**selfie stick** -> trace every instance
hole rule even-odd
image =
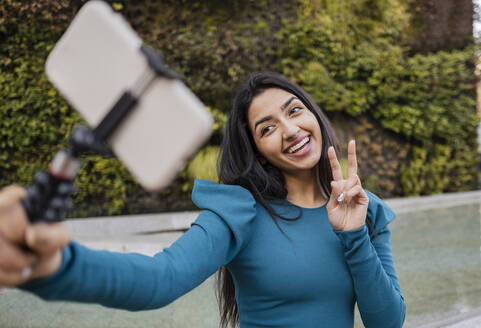
[[[70,139],[70,148],[59,150],[54,157],[47,172],[42,171],[37,172],[34,179],[35,183],[27,188],[27,196],[22,202],[30,222],[56,222],[64,220],[66,211],[72,206],[71,196],[77,190],[73,182],[81,165],[79,155],[91,152],[109,156],[115,155],[107,147],[105,143],[135,106],[142,95],[158,76],[171,79],[180,79],[179,75],[167,66],[160,55],[152,49],[142,45],[140,50],[144,55],[148,63],[148,68],[134,84],[133,88],[124,92],[111,109],[94,129],[84,126],[80,126],[74,129]]]

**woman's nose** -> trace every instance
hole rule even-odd
[[[300,128],[295,124],[290,123],[286,123],[284,129],[283,136],[287,141],[291,141],[295,140],[298,136],[300,132]]]

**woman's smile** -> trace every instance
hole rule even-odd
[[[285,151],[284,151],[288,156],[293,157],[299,157],[308,154],[312,147],[311,137],[309,135],[304,137],[298,138],[301,139],[297,141]]]

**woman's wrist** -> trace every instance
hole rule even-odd
[[[364,226],[366,224],[364,223],[360,224],[354,225],[347,225],[339,229],[333,229],[336,231],[341,231],[345,232],[358,230]]]
[[[368,230],[366,225],[365,224],[360,227],[356,229],[350,230],[334,230],[335,233],[342,243],[346,249],[351,249],[355,246],[354,245],[361,241],[365,238],[368,238]]]

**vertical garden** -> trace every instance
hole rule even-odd
[[[194,208],[189,198],[194,177],[215,179],[215,162],[231,100],[237,86],[255,71],[272,70],[282,73],[305,88],[325,111],[333,123],[342,149],[350,137],[357,139],[360,174],[365,187],[384,197],[409,196],[477,189],[476,110],[474,64],[475,45],[469,37],[460,43],[445,45],[434,43],[422,18],[430,8],[419,7],[419,2],[394,0],[240,1],[126,1],[109,1],[114,8],[125,16],[146,43],[160,50],[169,64],[182,74],[185,82],[208,107],[215,119],[214,133],[207,147],[199,153],[169,188],[158,193],[145,193],[117,160],[87,155],[77,181],[79,188],[74,216],[133,213]],[[45,59],[84,1],[34,1],[0,0],[0,187],[12,183],[28,184],[36,170],[45,169],[55,150],[66,145],[71,128],[81,120],[48,82],[44,73]]]

